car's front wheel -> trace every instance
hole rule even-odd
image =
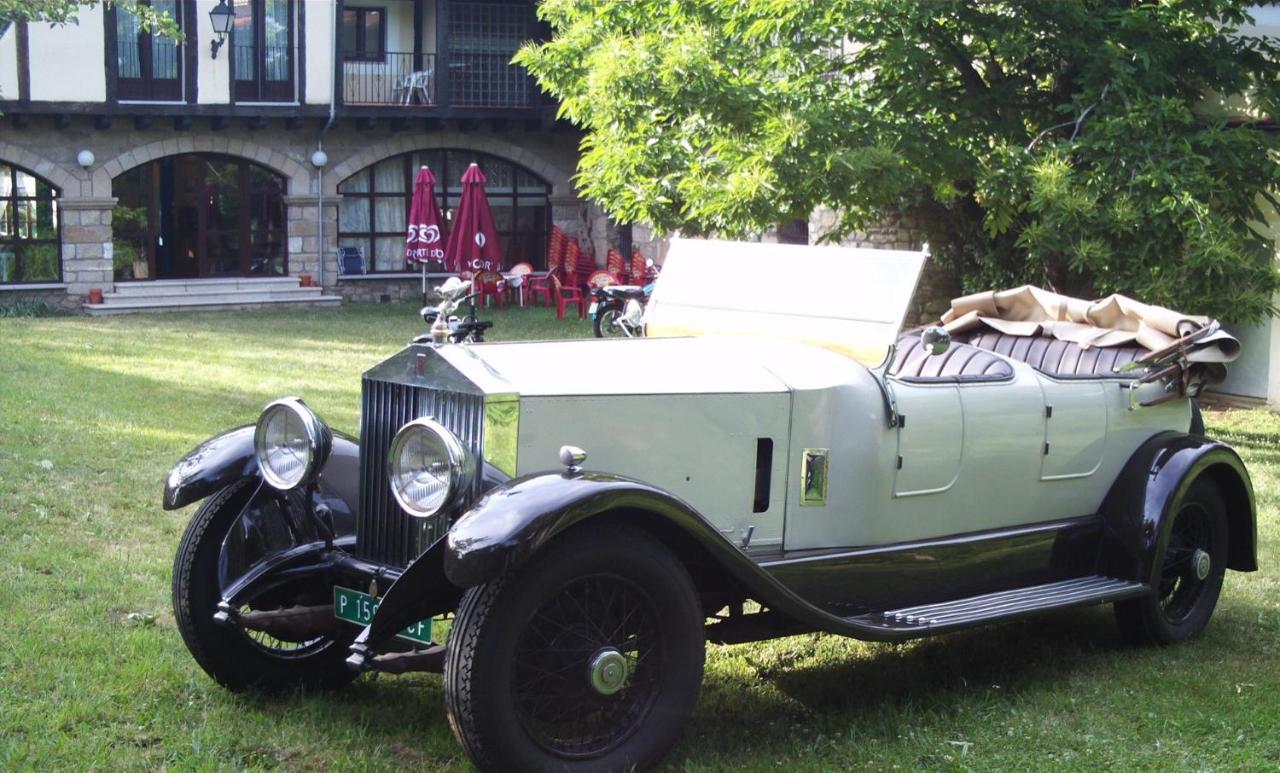
[[[1125,638],[1136,643],[1168,644],[1185,640],[1198,635],[1206,626],[1214,610],[1222,588],[1228,551],[1228,532],[1224,502],[1216,486],[1211,481],[1201,480],[1194,483],[1184,496],[1171,527],[1166,549],[1161,561],[1158,584],[1153,593],[1143,597],[1115,603],[1116,619]]]
[[[527,566],[465,593],[449,638],[444,675],[449,718],[453,731],[474,762],[483,770],[619,770],[651,767],[678,738],[696,700],[703,672],[705,619],[686,569],[666,548],[642,531],[621,527],[602,529],[587,527],[550,546]]]
[[[236,691],[252,688],[270,692],[298,687],[335,687],[350,681],[356,674],[345,666],[346,649],[352,637],[346,634],[282,638],[232,625],[218,625],[213,618],[222,597],[218,574],[225,537],[256,489],[254,481],[240,481],[207,498],[187,526],[175,559],[172,590],[175,621],[183,639],[198,664],[221,685]]]

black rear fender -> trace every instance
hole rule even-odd
[[[1169,431],[1152,436],[1132,455],[1104,500],[1101,511],[1104,521],[1104,531],[1099,570],[1106,575],[1154,583],[1159,567],[1158,557],[1163,555],[1170,525],[1188,489],[1198,481],[1209,480],[1218,488],[1226,505],[1229,531],[1228,568],[1241,571],[1256,571],[1256,511],[1250,478],[1239,456],[1225,444],[1200,436]]]

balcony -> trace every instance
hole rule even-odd
[[[427,108],[449,106],[457,108],[532,108],[542,104],[542,95],[524,69],[510,64],[510,55],[461,52],[450,52],[446,67],[441,72],[437,55],[426,53],[388,52],[375,60],[348,60],[343,63],[343,101],[346,106],[391,106],[405,108]]]

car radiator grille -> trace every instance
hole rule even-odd
[[[418,518],[405,513],[393,497],[387,477],[388,451],[393,438],[403,425],[416,418],[431,417],[455,434],[466,449],[478,460],[482,459],[483,420],[484,416],[483,397],[382,381],[363,379],[360,443],[360,504],[357,519],[357,554],[362,558],[395,567],[405,567],[446,531],[451,513],[443,511],[429,518]],[[464,494],[463,505],[468,505],[478,492],[480,481],[476,474],[473,490]]]

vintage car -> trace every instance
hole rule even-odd
[[[1030,288],[959,299],[937,327],[900,332],[925,255],[919,253],[688,240],[674,242],[649,308],[648,338],[464,345],[429,339],[411,344],[363,374],[359,439],[333,432],[300,398],[272,401],[256,422],[207,440],[168,474],[163,506],[177,509],[202,500],[177,550],[173,588],[177,626],[200,667],[231,690],[340,685],[363,671],[443,673],[449,723],[467,754],[483,770],[612,770],[651,766],[675,743],[699,695],[706,642],[737,643],[814,631],[893,642],[1080,605],[1111,603],[1123,634],[1136,641],[1173,643],[1200,633],[1216,605],[1226,570],[1255,571],[1255,509],[1249,475],[1234,450],[1204,435],[1193,399],[1239,347],[1212,322],[1118,298],[1081,302]]]

